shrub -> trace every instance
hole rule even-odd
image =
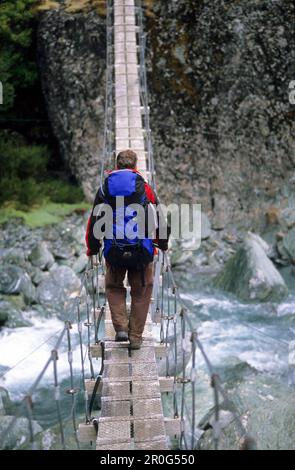
[[[80,187],[76,186],[65,181],[59,180],[52,180],[44,183],[44,191],[49,199],[53,202],[68,203],[75,203],[82,202],[84,198],[83,193]]]
[[[14,201],[20,208],[24,209],[36,204],[40,204],[46,201],[50,201],[64,203],[74,203],[83,201],[83,194],[80,188],[61,179],[54,179],[48,176],[47,166],[49,161],[49,156],[50,152],[46,146],[34,145],[26,145],[19,135],[14,132],[13,137],[0,132],[0,203],[2,204],[6,201]]]
[[[33,42],[33,15],[32,8],[36,2],[35,0],[3,0],[0,5],[0,75],[4,91],[4,102],[1,108],[1,112],[9,110],[13,107],[16,96],[24,90],[34,84],[37,80],[38,75],[36,63],[31,57],[31,50]]]

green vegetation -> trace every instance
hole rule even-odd
[[[1,112],[9,110],[13,107],[17,95],[23,92],[30,87],[36,82],[38,77],[36,64],[31,54],[33,38],[33,13],[31,8],[37,2],[34,0],[4,0],[0,5],[0,79],[3,85],[4,95],[4,101],[1,107]]]
[[[84,198],[80,188],[64,179],[57,179],[51,170],[63,171],[61,163],[51,131],[50,125],[46,124],[40,127],[39,122],[48,122],[41,88],[36,59],[36,6],[41,3],[36,0],[1,0],[0,7],[0,79],[3,85],[3,93],[4,103],[0,107],[0,124],[2,129],[0,133],[0,206],[2,206],[0,217],[1,221],[14,216],[22,217],[30,225],[38,225],[37,217],[41,217],[39,222],[58,221],[61,215],[70,211],[82,202]],[[62,204],[60,211],[56,207],[58,202]]]
[[[25,210],[36,204],[40,205],[47,201],[75,204],[83,201],[83,195],[82,190],[78,187],[65,181],[49,178],[47,168],[50,156],[48,148],[42,145],[26,145],[18,135],[11,135],[4,132],[0,133],[0,205],[8,201],[13,203],[18,209]]]
[[[0,224],[1,224],[12,218],[20,218],[29,226],[33,228],[40,227],[60,222],[65,216],[70,214],[76,211],[80,211],[84,212],[90,208],[88,204],[84,202],[75,204],[68,204],[54,203],[50,202],[42,205],[40,207],[32,208],[28,211],[19,210],[13,206],[11,206],[0,208]]]

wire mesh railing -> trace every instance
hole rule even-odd
[[[153,301],[154,316],[160,323],[159,339],[168,349],[164,367],[165,375],[174,379],[172,402],[174,417],[181,418],[181,432],[178,445],[180,449],[195,449],[202,432],[198,427],[197,410],[197,386],[198,370],[201,370],[201,359],[210,378],[208,382],[212,390],[212,417],[210,421],[213,432],[214,450],[218,449],[222,429],[220,423],[220,416],[221,402],[230,412],[236,429],[238,446],[242,448],[248,448],[253,447],[253,440],[248,434],[240,414],[233,400],[229,397],[204,348],[192,319],[194,314],[182,300],[171,266],[168,254],[160,251],[156,259],[155,275],[154,284],[159,286],[159,290],[154,288]],[[199,357],[197,362],[197,352],[199,352]]]
[[[55,448],[65,449],[74,447],[72,442],[69,448],[65,430],[67,421],[71,421],[70,437],[74,439],[75,446],[79,449],[80,445],[77,433],[79,420],[83,418],[86,422],[90,422],[89,403],[88,393],[85,387],[86,378],[94,378],[97,374],[96,370],[90,350],[91,345],[98,342],[98,335],[104,310],[104,300],[100,296],[102,286],[103,266],[97,258],[89,260],[87,268],[81,279],[81,287],[73,302],[72,308],[58,336],[45,364],[28,391],[24,395],[9,423],[0,434],[0,449],[7,449],[15,428],[18,426],[19,418],[26,418],[27,431],[23,431],[21,442],[17,442],[16,448],[25,448],[38,449],[42,440],[43,431],[35,432],[36,422],[34,418],[35,406],[40,399],[39,392],[42,387],[47,390],[47,407],[55,410],[55,418],[50,417],[58,426],[59,442],[55,443]],[[59,355],[67,355],[67,371],[59,372]],[[67,415],[63,412],[64,408],[70,411]]]

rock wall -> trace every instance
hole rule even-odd
[[[259,225],[267,208],[271,205],[288,207],[290,191],[295,191],[290,181],[295,170],[295,155],[291,145],[291,130],[295,114],[295,108],[288,102],[288,83],[293,78],[291,67],[294,44],[292,23],[294,10],[291,0],[217,0],[182,0],[170,2],[156,0],[148,2],[146,29],[148,33],[147,61],[153,135],[160,194],[163,201],[199,201],[210,217],[214,229],[222,228],[234,220],[249,228]],[[73,173],[81,183],[87,197],[91,199],[97,176],[102,145],[105,54],[103,19],[93,12],[70,14],[58,9],[43,14],[39,29],[40,63],[50,118],[64,157]]]
[[[99,169],[103,145],[105,77],[105,32],[104,19],[94,11],[72,14],[60,9],[56,9],[42,13],[39,24],[38,33],[38,57],[43,89],[53,130],[59,142],[61,154],[71,172],[82,186],[86,198],[91,201],[99,180]]]
[[[177,2],[154,1],[153,16],[148,19],[149,43],[149,82],[151,94],[151,120],[155,145],[160,191],[170,199],[167,187],[173,188],[173,198],[197,199],[212,216],[213,228],[220,228],[232,220],[241,220],[251,226],[261,221],[261,216],[270,204],[285,204],[286,189],[282,187],[287,184],[295,170],[295,154],[291,144],[291,127],[294,122],[295,110],[288,102],[288,83],[293,79],[291,65],[294,60],[294,39],[292,31],[294,9],[291,0],[249,0],[217,0],[181,0]]]

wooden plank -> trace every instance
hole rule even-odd
[[[173,392],[174,382],[174,378],[172,377],[159,377],[159,381],[161,393],[169,392]]]
[[[135,13],[134,4],[131,6],[127,6],[129,5],[125,4],[124,12],[125,14],[131,16],[129,15],[134,15]]]
[[[135,16],[133,15],[125,15],[125,19],[124,17],[125,23],[127,25],[135,25]],[[126,39],[127,41],[128,39],[128,34],[127,32]]]
[[[85,382],[85,388],[88,395],[92,395],[93,391],[96,381],[95,379],[86,379]],[[101,381],[98,388],[97,393],[97,394],[101,394],[102,388],[102,381]]]
[[[145,145],[143,137],[142,139],[132,139],[130,140],[131,144],[130,146],[135,149],[144,151],[145,149]]]
[[[152,398],[148,399],[142,399],[144,400],[138,399],[134,399],[133,402],[133,411],[134,419],[141,418],[150,418],[156,415],[163,415],[163,411],[161,398]]]
[[[102,411],[99,420],[99,431],[96,443],[97,449],[128,449],[132,448],[153,449],[167,449],[166,431],[161,400],[161,392],[171,391],[173,387],[173,378],[159,378],[156,362],[156,356],[163,358],[168,350],[164,345],[155,345],[152,332],[153,325],[149,314],[144,330],[142,349],[132,351],[128,348],[129,342],[118,343],[114,341],[115,333],[111,319],[109,306],[107,304],[105,316],[105,353],[104,370],[99,389],[101,397]],[[142,126],[142,116],[145,110],[141,105],[138,55],[136,15],[135,16],[134,0],[114,0],[114,30],[115,118],[116,152],[125,148],[133,148],[138,155],[138,167],[144,176],[147,175],[147,155],[145,151],[145,136]],[[90,352],[93,357],[98,357],[102,354],[99,345],[91,345]],[[92,393],[95,380],[88,380],[85,384],[88,393]],[[174,428],[170,422],[166,426],[175,433],[175,421],[173,421]],[[131,422],[135,433],[131,439]]]
[[[116,141],[122,139],[128,139],[129,137],[129,132],[128,128],[118,128],[116,134]]]
[[[162,412],[162,408],[161,399],[149,399],[145,400],[135,400],[133,404],[134,410],[134,417],[129,416],[121,417],[114,415],[116,421],[122,422],[122,418],[135,422],[138,418],[141,424],[143,418],[149,419],[158,412],[158,419]],[[92,423],[86,424],[81,422],[78,426],[78,440],[82,443],[94,442],[97,438],[97,434],[94,426]],[[164,417],[164,423],[166,435],[173,437],[180,436],[182,429],[182,423],[180,418],[174,418]],[[113,406],[122,403],[127,404],[127,402],[109,402]],[[100,424],[104,420],[100,419]],[[117,414],[117,407],[115,411]],[[110,422],[109,418],[107,421]]]
[[[137,95],[128,95],[128,108],[133,107],[139,107],[140,109],[140,99],[139,94],[135,94]]]
[[[168,355],[170,345],[168,343],[167,347],[165,344],[159,343],[155,343],[154,347],[155,349],[155,354],[157,359],[161,359],[167,356],[167,353]]]
[[[182,431],[182,422],[180,418],[173,418],[165,417],[164,420],[166,435],[171,436],[169,437],[179,436],[181,436],[180,435]]]
[[[123,24],[125,25],[118,25],[116,26],[116,30],[119,32],[131,32],[136,33],[140,32],[140,30],[139,26],[135,25],[129,25]]]
[[[94,426],[92,423],[88,424],[79,423],[78,428],[78,438],[79,442],[84,443],[95,442],[97,437],[96,431]]]
[[[131,401],[129,400],[115,400],[111,401],[105,400],[102,396],[101,401],[101,417],[122,417],[126,418],[131,416]]]
[[[139,49],[136,43],[137,42],[126,43],[128,42],[116,40],[114,46],[115,53],[123,53],[127,50],[130,52],[138,52]]]
[[[130,128],[129,130],[129,134],[131,139],[144,139],[144,133],[142,129],[140,128]]]
[[[119,152],[123,150],[128,149],[132,147],[130,144],[130,140],[128,139],[119,139],[117,140],[116,141],[116,146],[117,152]]]
[[[114,0],[114,7],[116,8],[121,6],[121,4],[122,6],[123,4],[126,9],[126,6],[134,6],[134,0]]]
[[[117,111],[116,114],[116,120],[115,118],[116,125],[116,129],[121,128],[126,128],[128,125],[129,121],[128,117],[125,117],[117,116]]]
[[[154,418],[142,420],[134,420],[134,442],[153,441],[158,441],[165,438],[165,431],[164,420],[163,416],[159,418]]]
[[[119,443],[114,444],[112,443],[104,444],[100,442],[100,440],[99,439],[96,443],[96,450],[100,451],[105,450],[130,450],[132,449],[131,440],[127,441],[123,441]]]
[[[99,424],[97,440],[97,445],[105,443],[113,443],[111,444],[123,442],[129,440],[131,436],[131,430],[130,421],[121,419],[117,421],[107,420],[99,420]]]
[[[164,450],[168,448],[167,445],[166,439],[163,438],[163,439],[156,441],[151,441],[137,442],[135,446],[135,449],[138,450]]]
[[[159,343],[154,343],[153,345],[155,352],[155,354],[156,358],[160,358],[166,357],[167,354],[169,350],[170,346],[168,343],[167,348],[165,344]],[[91,345],[90,346],[90,352],[92,357],[95,358],[100,358],[101,356],[101,348],[100,344],[93,344]],[[126,343],[126,353],[127,355],[128,344],[130,343]],[[112,348],[111,350],[112,352],[116,349]],[[145,348],[143,347],[142,346],[141,351]],[[133,351],[132,354],[135,354],[135,351]]]
[[[110,337],[115,336],[115,331],[112,323],[106,323],[105,326],[105,336]]]

